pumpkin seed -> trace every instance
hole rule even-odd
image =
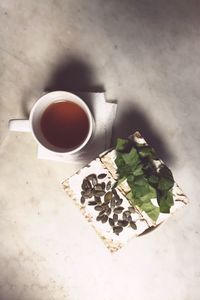
[[[106,209],[103,209],[103,210],[99,212],[99,216],[102,216],[106,211]]]
[[[116,199],[112,198],[110,204],[112,209],[113,208],[115,207],[115,200]]]
[[[100,191],[105,190],[103,189],[101,184],[96,184],[94,188],[95,190]]]
[[[114,196],[118,196],[116,189],[112,189],[113,194]]]
[[[103,191],[105,188],[105,182],[102,182],[101,184]]]
[[[89,200],[88,205],[92,206],[97,204],[97,202],[95,201],[90,201]]]
[[[110,204],[108,203],[110,202],[109,199],[105,199],[104,197],[104,203]]]
[[[125,227],[128,225],[128,221],[124,220],[118,220],[118,223],[116,223],[120,226]]]
[[[96,205],[94,209],[97,211],[102,211],[103,209],[104,208],[100,205],[97,205],[97,207]]]
[[[103,222],[101,223],[106,223],[108,219],[108,216],[107,215],[103,215],[101,221]]]
[[[123,220],[128,221],[129,221],[128,218],[130,216],[130,212],[128,211],[124,211],[122,216]]]
[[[106,177],[108,175],[106,173],[102,173],[98,175],[98,179],[102,179]]]
[[[122,217],[123,220],[128,221],[127,215],[123,212]]]
[[[91,190],[92,188],[91,183],[88,181],[90,180],[84,179],[82,183],[81,188],[86,191],[87,190]]]
[[[123,199],[119,198],[118,198],[115,203],[117,207],[118,206],[121,205],[123,201]]]
[[[108,203],[103,203],[101,206],[104,208],[102,209],[107,209],[108,207]]]
[[[84,204],[85,202],[85,198],[82,196],[80,200],[81,204]]]
[[[94,199],[98,204],[101,204],[101,198],[97,196],[95,196]]]
[[[135,208],[131,206],[131,207],[128,208],[128,209],[131,213],[135,213]]]
[[[127,219],[129,221],[127,222],[132,222],[132,218],[130,214]]]
[[[96,175],[94,175],[96,176],[92,178],[92,182],[93,186],[97,185],[98,183]]]
[[[108,207],[106,210],[106,214],[109,215],[110,215],[112,210],[110,210],[112,209]]]
[[[111,191],[109,192],[107,192],[104,197],[104,201],[107,202],[108,202],[112,199],[113,195]]]
[[[119,199],[120,198],[119,193],[118,195],[116,188],[114,194],[115,195],[115,199]]]
[[[101,190],[103,191],[101,191],[97,190],[99,191],[94,191],[95,196],[101,197],[102,196],[105,194],[105,191]]]
[[[108,181],[106,185],[106,190],[109,190],[111,187],[111,181]]]
[[[113,221],[116,222],[118,221],[118,215],[114,213],[113,216]]]
[[[96,218],[97,221],[101,221],[101,220],[103,216],[104,215],[98,215]]]
[[[130,224],[130,225],[135,231],[137,228],[137,226],[135,222],[131,221]]]
[[[124,212],[127,216],[127,217],[132,213],[128,210],[124,211]]]
[[[110,226],[114,226],[114,222],[112,218],[109,218],[109,222]]]
[[[113,185],[112,188],[112,190],[116,188],[118,184],[117,180]]]
[[[91,190],[85,190],[81,192],[81,193],[84,198],[91,198],[93,195],[93,191]]]
[[[114,196],[115,200],[119,200],[120,198],[118,194],[115,194]]]
[[[91,174],[87,176],[86,179],[90,180],[91,182],[93,178],[96,178],[96,174]]]
[[[123,227],[119,226],[114,226],[113,228],[113,232],[118,235],[119,235],[119,233],[123,231]]]
[[[120,207],[118,207],[114,209],[114,213],[119,214],[124,210],[124,207],[118,206]]]

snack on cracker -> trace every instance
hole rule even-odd
[[[63,186],[69,197],[74,200],[87,220],[89,221],[97,233],[102,239],[109,250],[113,252],[117,250],[127,243],[131,238],[139,236],[147,230],[155,227],[164,221],[179,208],[188,203],[188,200],[176,183],[170,170],[157,156],[154,150],[146,142],[142,137],[138,131],[127,139],[118,139],[116,148],[106,151],[71,177],[63,182]]]

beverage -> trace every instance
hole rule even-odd
[[[18,119],[13,119],[9,121],[9,129],[16,131],[24,131],[31,132],[38,144],[48,151],[50,151],[54,154],[58,154],[62,155],[79,153],[88,143],[94,134],[95,124],[93,117],[86,103],[81,98],[74,94],[64,91],[55,91],[46,94],[39,98],[32,108],[28,120]]]
[[[56,147],[62,148],[68,151],[72,150],[81,145],[87,137],[88,135],[90,125],[88,117],[86,113],[81,106],[71,101],[65,100],[60,100],[51,104],[45,109],[41,117],[40,123],[41,131],[46,140],[51,144]]]

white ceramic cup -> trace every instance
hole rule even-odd
[[[62,91],[55,91],[44,95],[36,102],[31,110],[29,120],[13,119],[9,120],[9,130],[14,131],[18,131],[31,132],[33,136],[37,143],[53,153],[66,154],[73,154],[78,152],[88,143],[92,136],[94,131],[94,121],[91,113],[88,107],[83,100],[76,95],[68,92]],[[61,101],[70,101],[80,106],[86,114],[88,118],[89,124],[89,128],[88,133],[86,137],[82,143],[75,148],[69,150],[55,146],[48,142],[48,141],[43,134],[41,128],[40,124],[41,118],[44,112],[48,106],[54,103]]]

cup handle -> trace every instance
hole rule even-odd
[[[8,127],[10,131],[16,131],[25,132],[29,132],[31,131],[30,122],[29,120],[15,119],[11,119],[10,121],[9,119]]]

